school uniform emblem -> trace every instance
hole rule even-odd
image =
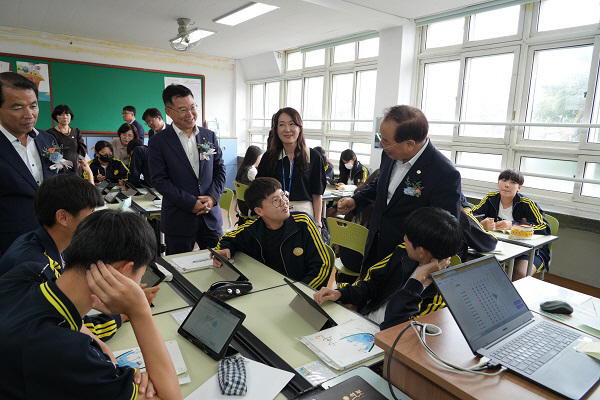
[[[293,254],[297,256],[301,256],[303,254],[304,250],[300,247],[297,247],[293,249]]]

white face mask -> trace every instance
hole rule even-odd
[[[351,170],[352,169],[354,164],[351,162],[347,162],[349,163],[345,163],[344,166],[349,170]]]

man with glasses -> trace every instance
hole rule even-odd
[[[218,203],[224,188],[226,175],[220,147],[215,133],[207,129],[197,126],[198,108],[191,91],[186,86],[173,84],[165,88],[162,95],[166,114],[174,121],[158,135],[154,135],[149,142],[149,165],[152,184],[163,196],[160,227],[165,236],[166,254],[174,254],[192,251],[196,242],[201,249],[215,246],[222,234],[222,217]]]
[[[123,120],[127,123],[134,125],[136,129],[138,137],[143,141],[144,140],[145,132],[142,126],[135,118],[136,112],[136,107],[129,105],[123,108],[122,114]]]
[[[250,220],[234,231],[226,233],[219,242],[217,250],[221,255],[228,259],[232,257],[237,250],[243,252],[273,269],[295,280],[302,281],[316,290],[325,285],[330,274],[332,261],[329,257],[326,247],[311,217],[303,212],[295,212],[290,214],[289,203],[286,193],[282,191],[280,182],[273,178],[262,177],[256,179],[250,184],[245,193],[245,204],[261,218]],[[214,258],[214,263],[218,266],[219,262]]]
[[[417,108],[400,104],[385,110],[380,129],[382,153],[379,176],[351,198],[343,198],[338,201],[338,210],[342,215],[356,209],[357,214],[369,204],[375,203],[369,226],[369,233],[362,264],[360,278],[364,278],[368,268],[376,262],[391,253],[404,237],[404,220],[415,210],[422,207],[439,207],[449,212],[458,219],[460,214],[461,176],[451,161],[436,149],[427,137],[429,125],[424,113]]]

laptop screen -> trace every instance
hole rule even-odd
[[[485,346],[510,331],[505,328],[513,321],[530,312],[515,288],[502,269],[495,257],[490,256],[438,272],[433,275],[434,281],[453,315],[462,332],[474,351]]]

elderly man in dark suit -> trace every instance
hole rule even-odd
[[[0,73],[0,144],[0,254],[4,253],[15,239],[24,233],[35,230],[39,227],[33,207],[35,193],[42,181],[52,175],[56,174],[59,170],[50,168],[54,163],[44,155],[44,150],[51,149],[55,140],[52,135],[34,128],[38,115],[38,90],[35,84],[26,78],[13,72]]]
[[[449,160],[435,148],[428,138],[428,122],[422,111],[414,107],[402,105],[392,107],[384,112],[384,118],[380,126],[381,146],[383,150],[379,176],[363,189],[350,198],[341,199],[338,203],[338,211],[343,214],[355,209],[359,212],[369,204],[375,203],[369,226],[369,233],[361,270],[361,278],[365,275],[368,268],[393,252],[395,247],[404,241],[404,220],[414,210],[421,207],[439,207],[446,210],[458,218],[460,211],[461,179],[460,174]]]
[[[152,184],[163,196],[161,216],[161,230],[165,235],[167,254],[174,254],[193,250],[195,242],[200,248],[215,247],[222,232],[222,219],[220,209],[217,205],[224,188],[226,175],[221,151],[215,133],[207,129],[196,126],[198,114],[197,105],[190,90],[183,85],[169,85],[163,92],[163,100],[166,114],[173,120],[172,124],[151,138],[149,145],[149,162]]]

